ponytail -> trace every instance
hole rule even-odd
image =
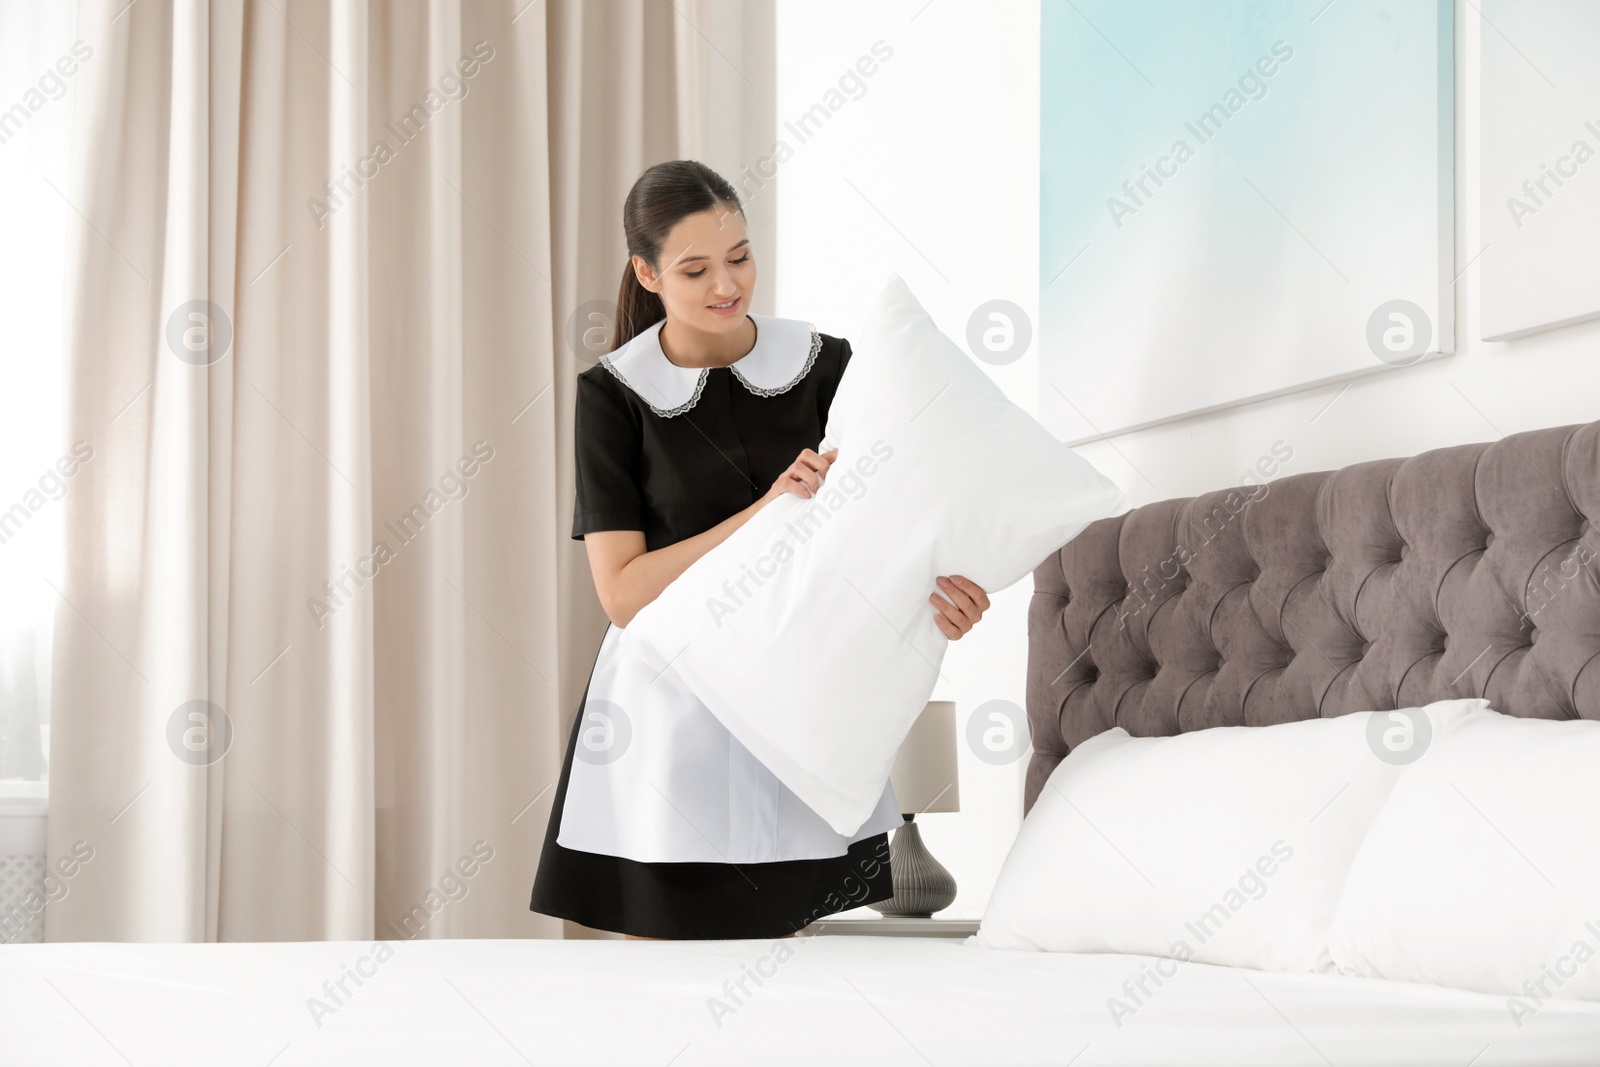
[[[665,318],[665,311],[659,294],[646,289],[639,281],[630,256],[625,264],[618,295],[615,325],[613,332],[613,351],[649,327]]]

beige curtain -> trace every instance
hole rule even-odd
[[[67,567],[56,631],[48,859],[68,891],[47,908],[47,940],[287,940],[563,935],[561,923],[526,910],[567,732],[603,627],[580,542],[570,540],[572,379],[588,363],[567,346],[568,319],[588,301],[613,299],[622,262],[621,197],[647,164],[702,152],[721,102],[710,0],[84,0],[78,33],[95,51],[80,73],[69,197],[78,215],[69,262],[70,435],[93,449],[67,497]]]

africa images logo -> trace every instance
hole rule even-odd
[[[1218,136],[1226,124],[1251,101],[1259,101],[1269,92],[1268,80],[1294,56],[1293,48],[1280,39],[1237,79],[1237,88],[1229,87],[1218,100],[1183,126],[1196,143],[1192,146],[1186,137],[1176,137],[1167,153],[1157,158],[1154,165],[1141,164],[1141,173],[1136,177],[1124,181],[1121,188],[1124,197],[1108,197],[1106,205],[1110,218],[1118,230],[1123,227],[1125,218],[1137,214],[1169,180],[1176,178],[1180,167],[1195,157],[1198,148]]]

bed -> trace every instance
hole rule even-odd
[[[1553,1006],[1519,1032],[1498,998],[1401,983],[1262,973],[1188,963],[1119,1028],[1110,1020],[1105,1001],[1141,969],[1138,957],[990,951],[942,938],[818,936],[794,940],[789,957],[778,959],[772,941],[678,942],[443,940],[400,943],[319,1026],[306,1007],[310,997],[331,1001],[321,987],[372,952],[372,945],[334,942],[129,945],[83,943],[21,946],[11,951],[0,980],[1,1060],[7,1064],[204,1065],[587,1064],[666,1065],[864,1063],[986,1067],[1179,1063],[1228,1065],[1363,1064],[1533,1065],[1594,1063],[1600,1050],[1600,1005]],[[756,970],[767,972],[761,984],[733,985]]]
[[[1273,1064],[1591,1065],[1600,1062],[1600,1002],[1550,1001],[1532,1019],[1514,1019],[1503,995],[1338,975],[1276,973],[1187,962],[1148,982],[1157,957],[994,950],[956,939],[814,935],[787,941],[644,942],[491,940],[188,944],[48,943],[0,951],[0,1062],[7,1064],[672,1064],[814,1064],[836,1060],[942,1065]],[[1023,803],[1031,809],[1051,772],[1073,747],[1115,725],[1139,736],[1164,736],[1221,725],[1255,726],[1479,695],[1510,715],[1600,719],[1600,599],[1591,568],[1565,565],[1593,536],[1590,516],[1600,515],[1600,422],[1279,479],[1262,491],[1238,487],[1149,505],[1095,524],[1038,566],[1030,608],[1027,701],[1033,744]],[[1145,980],[1135,1013],[1114,1014],[1109,1003]]]

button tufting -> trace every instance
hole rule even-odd
[[[1485,550],[1495,542],[1495,536],[1492,531],[1485,536],[1484,544]]]

